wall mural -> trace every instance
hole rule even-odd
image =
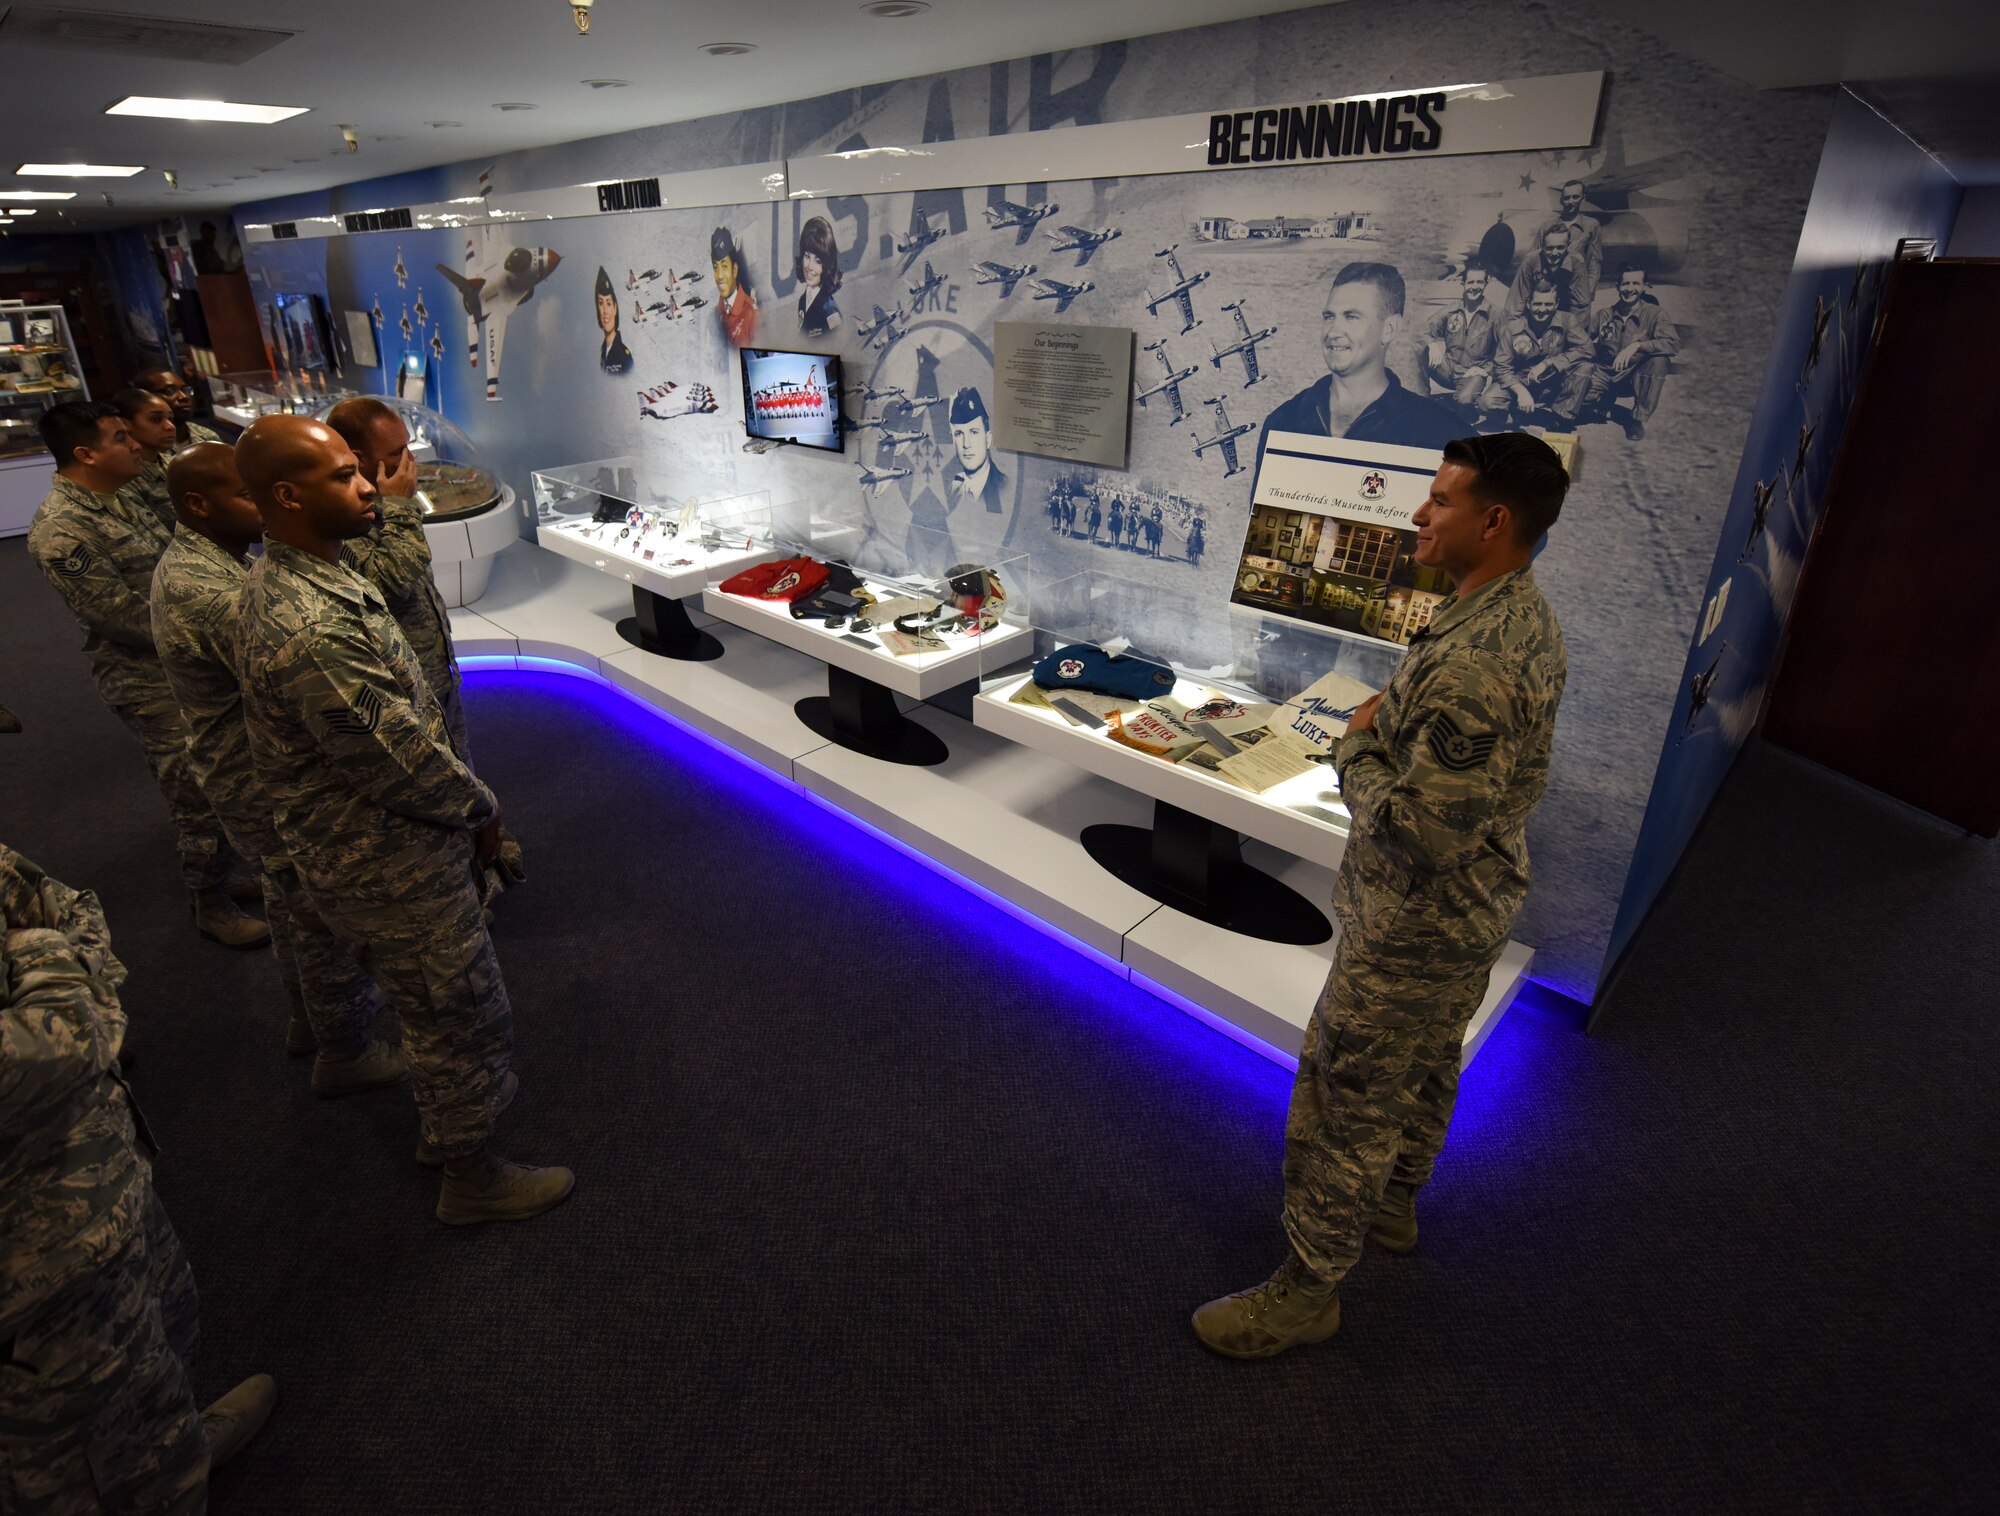
[[[1570,639],[1572,669],[1551,794],[1533,830],[1539,882],[1518,935],[1539,949],[1537,973],[1572,995],[1591,995],[1654,768],[1686,631],[1698,620],[1727,475],[1747,426],[1826,115],[1823,99],[1759,96],[1582,7],[1428,0],[1409,7],[1338,7],[1046,56],[497,160],[490,179],[513,191],[601,176],[623,162],[746,162],[1138,118],[1371,86],[1403,74],[1413,27],[1440,38],[1424,68],[1439,78],[1495,78],[1584,66],[1612,71],[1597,146],[1585,149],[921,190],[540,222],[533,248],[517,226],[253,244],[250,258],[270,287],[326,290],[333,306],[365,309],[399,267],[437,269],[430,314],[465,311],[469,357],[443,362],[434,396],[526,494],[528,470],[631,453],[674,475],[676,494],[768,489],[788,526],[831,510],[857,524],[863,564],[890,567],[921,533],[941,533],[958,559],[1023,555],[1028,592],[1090,572],[1126,582],[1155,616],[1127,629],[1136,647],[1207,669],[1230,665],[1284,697],[1329,670],[1281,667],[1254,611],[1229,611],[1257,460],[1269,429],[1304,429],[1433,448],[1469,431],[1531,426],[1582,438],[1577,487],[1537,569]],[[991,448],[992,322],[1053,319],[1133,329],[1138,350],[1128,467],[1093,468]],[[845,456],[746,447],[736,350],[750,343],[840,355],[851,447]],[[1398,551],[1351,558],[1356,597],[1396,592],[1403,641],[1439,593]],[[259,219],[393,203],[367,185],[254,208]],[[405,201],[475,193],[476,164],[397,181]],[[1334,654],[1338,670],[1380,682],[1384,652],[1357,641]],[[1303,536],[1272,522],[1273,557],[1303,551]]]

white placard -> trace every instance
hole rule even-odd
[[[1246,168],[1582,147],[1592,144],[1604,75],[1600,70],[1528,79],[1432,86],[1322,100],[903,146],[882,146],[788,160],[787,171],[792,199],[990,185],[1010,185]]]
[[[995,444],[1003,449],[1121,468],[1126,464],[1134,332],[1123,327],[996,322],[994,332]]]

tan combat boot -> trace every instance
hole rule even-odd
[[[1269,1280],[1255,1287],[1213,1300],[1194,1312],[1191,1324],[1205,1346],[1223,1355],[1245,1360],[1271,1357],[1295,1345],[1325,1342],[1337,1332],[1340,1321],[1338,1290],[1310,1273],[1295,1253],[1290,1253]]]
[[[1368,1234],[1368,1239],[1389,1252],[1400,1255],[1411,1253],[1417,1247],[1418,1229],[1415,1207],[1416,1192],[1405,1185],[1391,1181],[1385,1188],[1380,1208]]]
[[[301,1057],[316,1053],[318,1049],[317,1037],[303,1012],[295,1008],[287,1024],[285,1036],[285,1052],[292,1057]]]
[[[268,1375],[257,1373],[202,1410],[201,1417],[209,1445],[211,1470],[220,1467],[236,1454],[264,1425],[275,1405],[277,1396],[275,1381]]]
[[[310,1086],[317,1097],[330,1099],[405,1082],[411,1073],[401,1050],[378,1041],[367,1043],[359,1053],[347,1058],[330,1058],[323,1048],[315,1059]]]
[[[261,949],[271,941],[267,923],[244,911],[224,891],[218,890],[196,897],[194,907],[195,924],[201,936],[235,950]]]
[[[550,1209],[571,1195],[575,1178],[570,1170],[556,1166],[535,1168],[514,1164],[483,1147],[469,1157],[448,1159],[436,1211],[439,1220],[454,1226],[494,1221],[526,1220]]]

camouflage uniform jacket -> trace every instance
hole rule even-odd
[[[187,446],[203,442],[222,442],[222,437],[215,430],[201,423],[190,421],[187,425],[187,439],[181,446]]]
[[[440,704],[447,703],[461,683],[450,635],[448,614],[433,578],[431,552],[423,527],[423,510],[415,500],[382,495],[377,502],[378,525],[365,536],[344,545],[341,562],[375,584],[418,657],[425,676]]]
[[[412,650],[377,588],[352,570],[274,541],[248,572],[241,603],[238,653],[248,734],[258,778],[272,802],[275,828],[309,890],[361,906],[395,906],[407,896],[411,883],[472,867],[471,832],[498,814],[494,797],[450,748],[444,717]]]
[[[155,565],[170,541],[170,533],[149,508],[124,491],[114,495],[99,494],[58,473],[51,492],[36,512],[27,538],[30,553],[71,609],[85,632],[84,650],[97,677],[135,675],[149,684],[160,681],[150,615],[151,580]]]
[[[1506,385],[1528,384],[1528,372],[1545,359],[1551,360],[1551,373],[1561,374],[1589,359],[1589,347],[1558,317],[1538,333],[1525,316],[1513,316],[1500,327],[1495,344],[1495,376]]]
[[[113,1068],[127,1023],[116,992],[126,973],[114,954],[98,897],[71,890],[13,851],[0,845],[0,1158],[0,1346],[10,1343],[38,1309],[71,1284],[101,1271],[141,1223],[150,1170],[136,1149],[133,1110]]]
[[[1405,972],[1462,973],[1497,956],[1514,922],[1531,878],[1524,827],[1546,790],[1556,713],[1566,679],[1566,654],[1558,623],[1529,570],[1522,568],[1441,603],[1383,693],[1372,730],[1345,736],[1334,751],[1344,800],[1354,820],[1332,897],[1347,948],[1368,961]]]
[[[163,457],[150,458],[144,471],[123,491],[130,497],[144,504],[158,516],[170,535],[177,523],[166,479],[167,458]]]
[[[271,866],[282,866],[285,850],[272,829],[270,803],[257,779],[245,726],[237,656],[240,600],[248,565],[202,534],[182,525],[155,570],[151,600],[152,620],[160,661],[187,724],[189,761],[201,791],[234,838],[257,838],[256,853]]]
[[[1594,343],[1597,360],[1608,370],[1626,345],[1639,344],[1635,361],[1654,356],[1672,356],[1679,351],[1680,337],[1678,327],[1667,318],[1662,306],[1651,295],[1640,297],[1629,313],[1615,301],[1593,314],[1587,332]]]
[[[1447,371],[1454,377],[1462,376],[1469,368],[1490,363],[1494,355],[1496,322],[1489,308],[1485,304],[1468,313],[1461,303],[1434,315],[1427,328],[1428,338],[1443,344]]]

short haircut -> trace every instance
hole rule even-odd
[[[373,451],[367,445],[369,432],[381,421],[398,419],[397,412],[383,401],[374,397],[362,396],[344,401],[335,406],[324,419],[324,423],[337,434],[356,454]]]
[[[814,216],[807,221],[801,230],[795,262],[795,277],[803,281],[803,257],[810,252],[820,262],[822,273],[820,289],[830,295],[839,289],[842,278],[835,235],[830,222],[824,217]]]
[[[1575,178],[1562,182],[1560,188],[1565,190],[1573,186],[1581,190],[1586,188],[1583,180]]]
[[[1642,263],[1628,261],[1620,265],[1617,271],[1619,279],[1629,273],[1637,273],[1642,279],[1647,279],[1649,273]]]
[[[1461,271],[1461,281],[1474,274],[1490,277],[1490,271],[1483,262],[1475,258],[1471,258],[1466,261]]]
[[[1470,487],[1482,501],[1507,505],[1514,519],[1517,539],[1526,546],[1535,543],[1553,527],[1559,516],[1570,480],[1556,451],[1540,438],[1521,431],[1464,437],[1447,444],[1443,450],[1444,461],[1470,468],[1475,476]]]
[[[1405,311],[1406,294],[1404,280],[1395,266],[1381,262],[1352,262],[1343,267],[1334,278],[1332,288],[1337,289],[1348,284],[1361,283],[1372,285],[1380,294],[1384,315],[1401,316]]]
[[[44,411],[37,424],[43,443],[54,457],[58,469],[73,465],[77,449],[98,446],[100,423],[106,419],[123,421],[123,417],[116,407],[106,403],[90,401],[70,401],[57,404]]]
[[[123,418],[129,420],[134,418],[145,408],[152,405],[167,405],[164,397],[152,390],[139,387],[129,387],[115,392],[107,403]]]
[[[1537,295],[1545,292],[1557,297],[1560,302],[1560,292],[1555,283],[1544,274],[1538,273],[1530,283],[1528,294],[1530,302]]]
[[[1544,229],[1541,240],[1544,248],[1551,237],[1561,237],[1567,244],[1571,239],[1571,231],[1567,224],[1559,222],[1550,225]]]

